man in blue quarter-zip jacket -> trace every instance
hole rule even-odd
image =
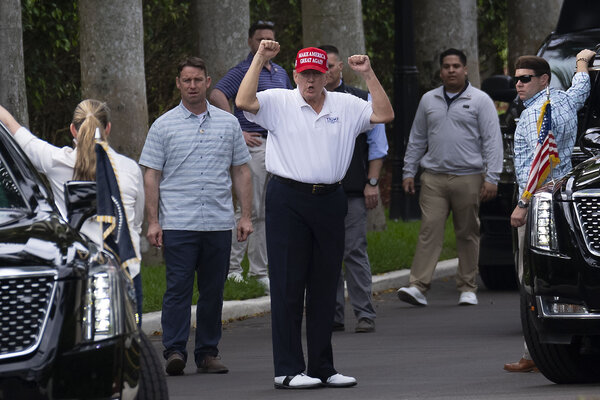
[[[409,287],[398,289],[399,300],[420,306],[427,305],[426,292],[430,287],[432,278],[442,247],[446,219],[452,210],[459,264],[456,279],[460,305],[476,305],[479,240],[479,203],[496,197],[498,180],[502,168],[503,150],[498,116],[493,102],[489,96],[469,83],[467,79],[466,55],[461,51],[451,48],[440,54],[440,75],[443,85],[426,93],[421,100],[416,113],[405,154],[403,173],[403,190],[410,195],[415,193],[414,178],[420,165],[422,169],[419,201],[422,214],[422,222],[410,276]]]

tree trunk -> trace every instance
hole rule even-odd
[[[524,1],[508,0],[508,14],[507,18],[508,38],[508,66],[510,74],[514,74],[514,65],[517,58],[523,55],[534,55],[543,41],[556,27],[563,0],[532,0]]]
[[[439,56],[441,52],[449,48],[455,48],[463,51],[467,55],[468,78],[472,85],[479,88],[480,84],[478,57],[477,28],[477,9],[476,0],[458,0],[454,1],[440,0],[420,0],[414,2],[415,42],[417,68],[419,72],[419,85],[424,92],[441,85]]]
[[[194,20],[197,55],[205,60],[208,72],[213,86],[224,76],[227,71],[245,58],[250,50],[248,46],[248,31],[250,24],[250,17],[249,0],[193,0],[192,5],[192,15]]]
[[[332,45],[338,48],[341,60],[344,61],[343,74],[344,82],[350,85],[365,88],[365,82],[347,66],[347,57],[356,54],[365,54],[365,41],[361,0],[332,1],[312,0],[302,0],[302,14],[303,42],[305,47],[317,47],[321,45]],[[377,66],[373,64],[373,68],[377,73]]]
[[[22,29],[21,5],[19,0],[2,0],[0,3],[0,48],[2,52],[2,60],[0,63],[0,104],[13,114],[22,125],[29,126],[27,104],[24,68],[23,40]]]
[[[112,130],[108,141],[116,151],[138,161],[148,130],[148,119],[144,65],[142,0],[79,0],[80,24],[80,35],[82,86],[82,94],[84,98],[94,98],[108,103],[112,113]],[[174,79],[172,76],[164,79]]]

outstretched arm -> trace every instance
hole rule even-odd
[[[2,122],[8,129],[13,136],[21,126],[14,118],[5,108],[0,105],[0,122]]]
[[[391,122],[394,117],[394,111],[388,97],[371,67],[369,57],[366,55],[354,55],[348,58],[348,64],[350,68],[360,74],[365,81],[372,98],[373,113],[370,119],[371,123],[384,123]]]
[[[264,64],[277,55],[280,49],[279,42],[268,40],[262,40],[258,50],[254,56],[253,60],[249,69],[241,82],[235,102],[237,107],[245,111],[255,114],[259,111],[260,105],[256,96],[260,72]]]

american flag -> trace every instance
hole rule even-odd
[[[527,183],[523,198],[529,199],[538,188],[543,184],[550,173],[552,168],[557,165],[560,161],[554,136],[551,130],[552,125],[551,114],[551,105],[548,99],[542,106],[540,115],[537,122],[538,139],[535,150],[533,160],[529,174]]]

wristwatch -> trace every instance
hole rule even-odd
[[[376,178],[369,178],[367,181],[367,183],[371,186],[377,186],[378,184],[378,180],[380,179]]]
[[[519,199],[517,205],[520,208],[527,208],[529,207],[529,203],[524,201],[525,200]]]

